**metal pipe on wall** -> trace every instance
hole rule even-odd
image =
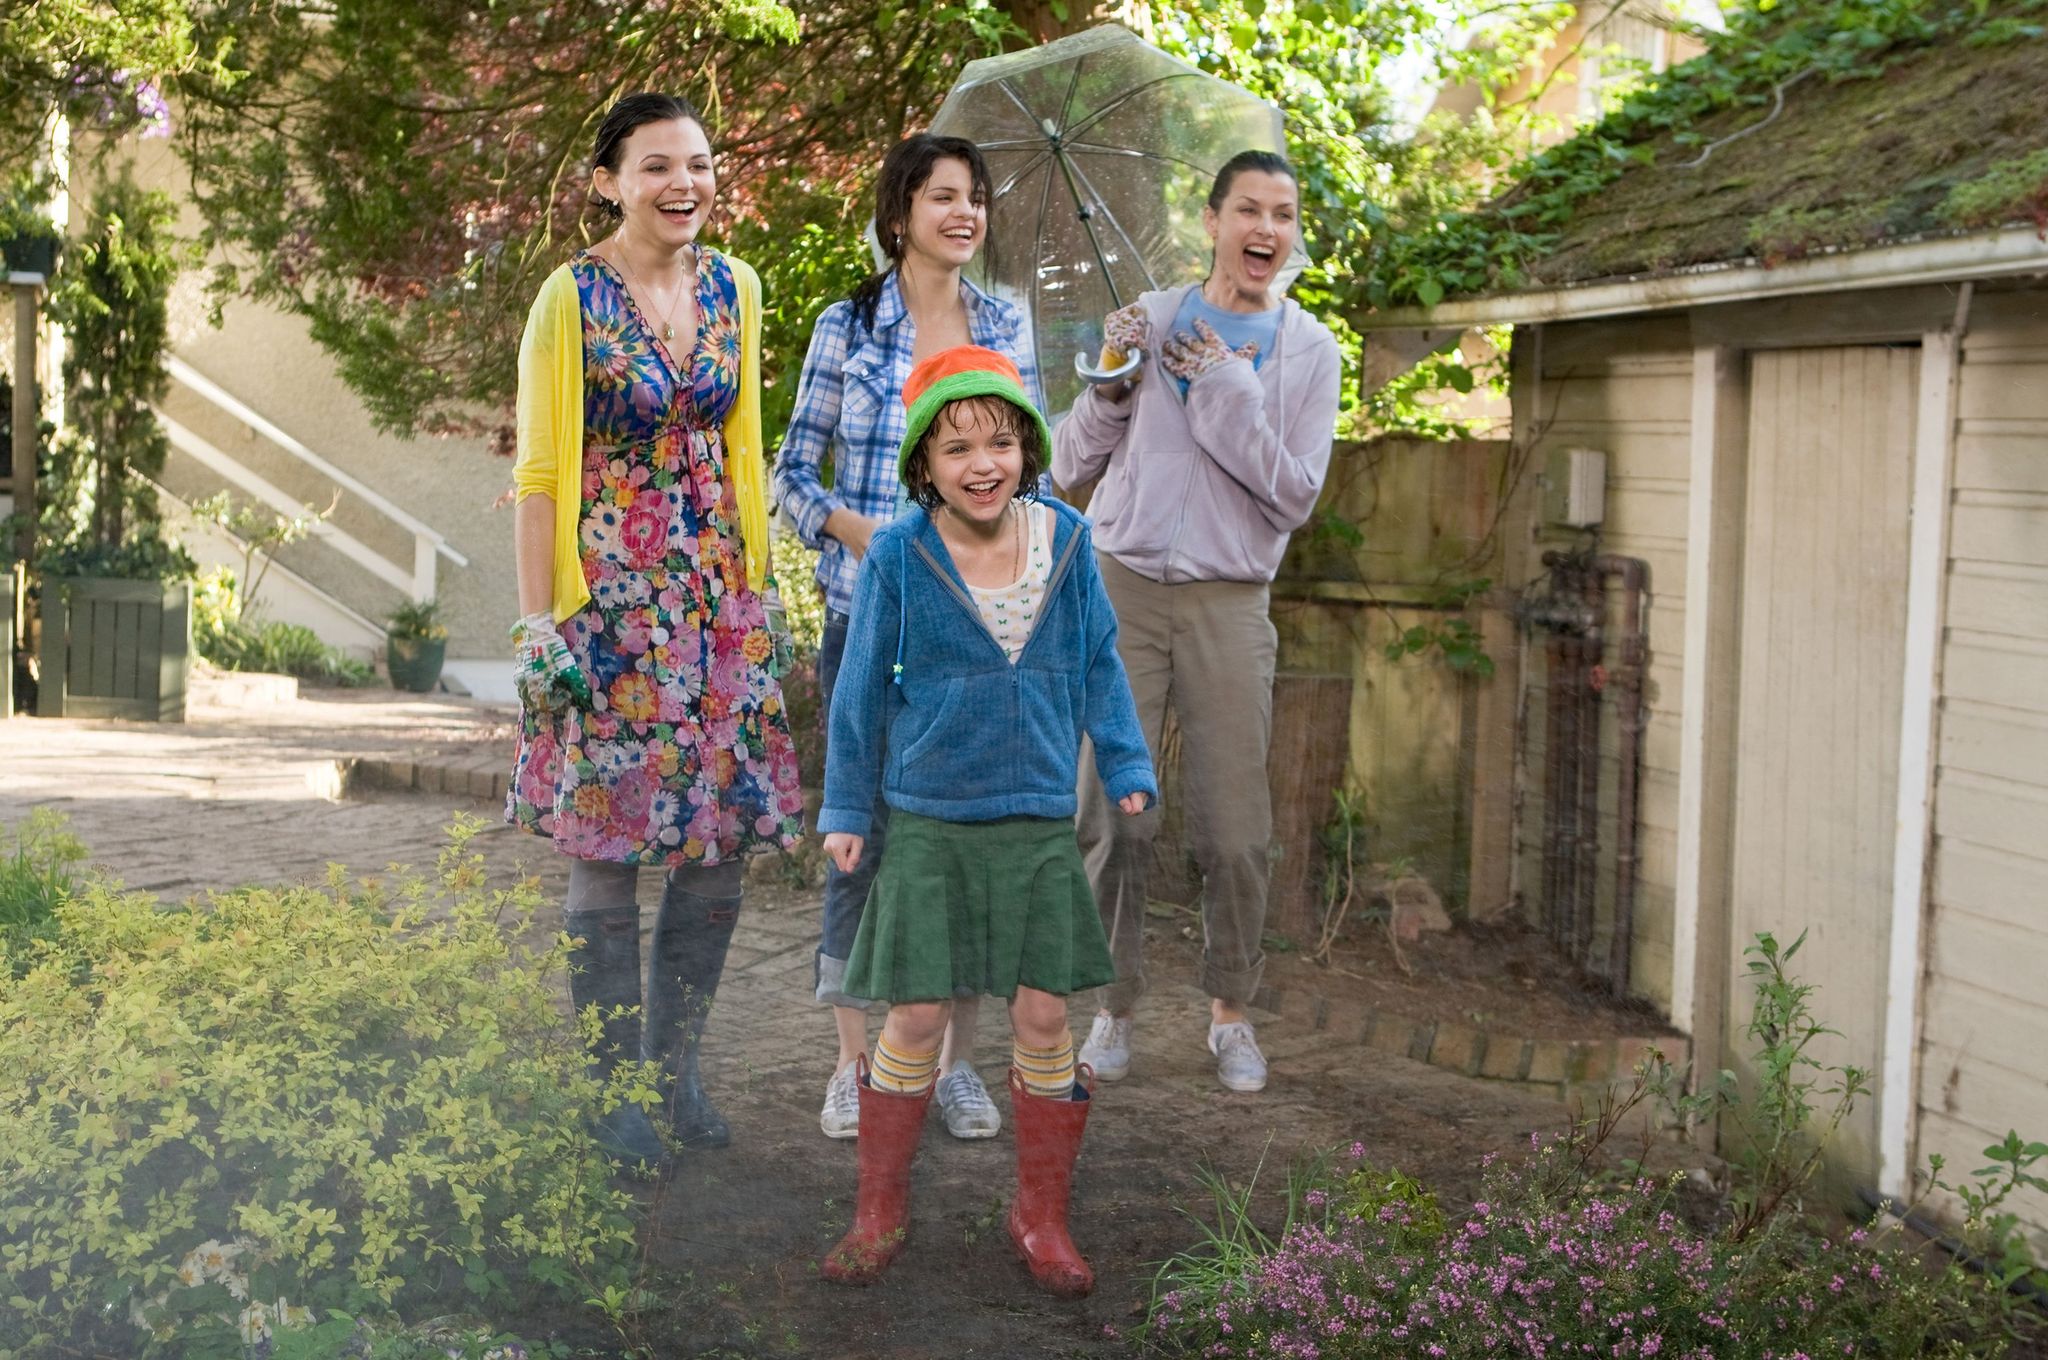
[[[1579,785],[1576,791],[1577,840],[1572,850],[1575,858],[1572,957],[1580,966],[1593,973],[1591,952],[1597,919],[1600,870],[1601,696],[1600,670],[1604,652],[1605,593],[1603,576],[1591,561],[1581,559],[1575,573],[1583,632],[1579,640],[1581,663],[1575,695],[1579,713],[1577,724]]]
[[[1641,559],[1604,554],[1594,558],[1594,570],[1602,577],[1619,576],[1624,597],[1619,664],[1610,677],[1615,685],[1619,743],[1616,804],[1615,890],[1606,974],[1612,994],[1619,999],[1627,995],[1632,959],[1633,919],[1640,864],[1639,833],[1640,772],[1645,728],[1644,694],[1647,660],[1647,600],[1649,589],[1649,564]]]
[[[1544,790],[1543,803],[1542,907],[1546,932],[1550,935],[1553,945],[1561,948],[1559,900],[1562,886],[1561,858],[1555,851],[1560,842],[1563,811],[1561,793],[1564,767],[1563,714],[1566,701],[1563,682],[1565,637],[1561,632],[1552,632],[1545,643],[1547,669]]]
[[[1600,977],[1616,998],[1627,995],[1640,867],[1639,814],[1647,637],[1648,563],[1619,555],[1554,551],[1543,554],[1548,589],[1521,610],[1524,622],[1547,633],[1548,682],[1544,776],[1543,926],[1555,948],[1585,975]],[[1595,954],[1599,932],[1601,736],[1603,695],[1611,684],[1615,690],[1618,737],[1616,796],[1615,878],[1605,955]],[[1617,577],[1623,594],[1619,662],[1611,672],[1605,667],[1609,577]]]

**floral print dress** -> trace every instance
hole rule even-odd
[[[696,348],[679,363],[655,337],[612,266],[587,251],[572,261],[582,312],[585,403],[580,557],[592,600],[560,626],[564,640],[592,685],[592,711],[524,712],[506,820],[543,836],[573,858],[632,864],[709,865],[794,842],[803,831],[796,758],[779,687],[767,668],[772,648],[761,596],[748,588],[734,492],[725,472],[722,424],[738,395],[741,343],[738,292],[725,257],[707,249],[700,256],[696,297],[701,324]]]

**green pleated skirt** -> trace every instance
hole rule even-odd
[[[958,995],[1013,996],[1020,985],[1059,995],[1108,984],[1116,976],[1093,894],[1084,871],[1072,820],[1023,817],[968,823],[940,821],[895,809],[890,819],[883,864],[873,884],[848,962],[843,990],[852,997],[896,1003],[946,999]]]

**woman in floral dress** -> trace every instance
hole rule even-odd
[[[598,132],[593,186],[618,229],[550,276],[532,310],[520,356],[516,529],[521,618],[514,631],[523,719],[506,819],[551,840],[571,861],[565,928],[577,947],[570,985],[578,1010],[595,1004],[604,1020],[597,1070],[643,1055],[664,1070],[664,1121],[684,1144],[725,1145],[730,1130],[700,1089],[696,1049],[739,911],[743,857],[794,843],[802,831],[796,759],[776,678],[764,602],[767,566],[766,498],[759,425],[759,281],[746,264],[695,243],[715,188],[709,144],[694,109],[670,96],[635,94],[615,104]],[[598,1139],[621,1160],[654,1162],[663,1146],[654,1125],[636,1105],[622,1105],[599,1121]],[[643,863],[667,870],[642,1008],[637,874]]]

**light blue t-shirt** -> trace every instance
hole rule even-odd
[[[1282,309],[1278,307],[1265,311],[1250,313],[1227,311],[1208,303],[1198,288],[1189,290],[1179,308],[1168,337],[1182,333],[1195,334],[1193,322],[1198,319],[1204,322],[1232,349],[1237,349],[1248,343],[1256,343],[1259,349],[1252,362],[1257,369],[1274,347]],[[1185,380],[1175,379],[1182,395],[1186,395],[1189,385]]]

